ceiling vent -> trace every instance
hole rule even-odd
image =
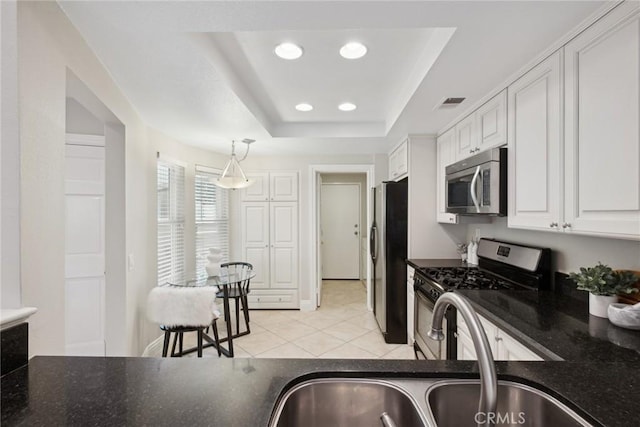
[[[448,97],[450,98],[446,98],[438,104],[436,106],[434,109],[450,109],[456,107],[462,103],[466,98],[462,97]]]

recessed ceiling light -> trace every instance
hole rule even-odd
[[[292,43],[286,42],[280,44],[276,46],[274,50],[275,54],[281,58],[285,59],[290,60],[296,59],[302,56],[304,50],[299,46]]]
[[[311,104],[305,103],[301,103],[297,105],[296,104],[295,109],[299,111],[306,112],[313,110],[313,106]]]
[[[344,45],[340,50],[340,55],[347,59],[357,59],[363,57],[367,52],[367,47],[359,42],[351,42]]]
[[[346,102],[348,103],[343,103],[338,106],[338,109],[342,111],[352,111],[356,109],[357,108],[355,104]]]

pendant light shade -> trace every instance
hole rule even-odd
[[[247,144],[247,150],[244,156],[241,160],[238,160],[235,153],[235,141],[232,141],[232,150],[231,157],[224,169],[221,176],[214,183],[219,187],[227,189],[239,189],[248,187],[255,182],[253,179],[248,179],[242,170],[239,163],[247,157],[249,150],[249,145],[255,140],[245,139],[241,142]]]

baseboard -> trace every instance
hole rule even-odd
[[[314,311],[316,310],[316,306],[313,302],[312,300],[300,300],[300,311]]]
[[[162,335],[156,339],[148,345],[142,353],[142,357],[161,357],[162,353],[163,346],[164,340],[164,335]]]

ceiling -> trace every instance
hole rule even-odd
[[[435,133],[603,5],[601,1],[406,1],[161,1],[157,2],[59,1],[62,8],[144,120],[153,127],[185,143],[227,153],[230,139],[256,138],[251,152],[268,155],[366,154],[387,152],[403,135]],[[276,44],[293,41],[305,49],[302,58],[283,61],[272,52]],[[340,47],[351,40],[365,43],[369,51],[363,58],[348,60],[337,54]],[[433,109],[447,97],[467,97],[459,107],[452,109]],[[304,101],[315,106],[311,112],[297,112],[293,106]],[[348,101],[357,105],[356,111],[338,111],[337,104]]]

